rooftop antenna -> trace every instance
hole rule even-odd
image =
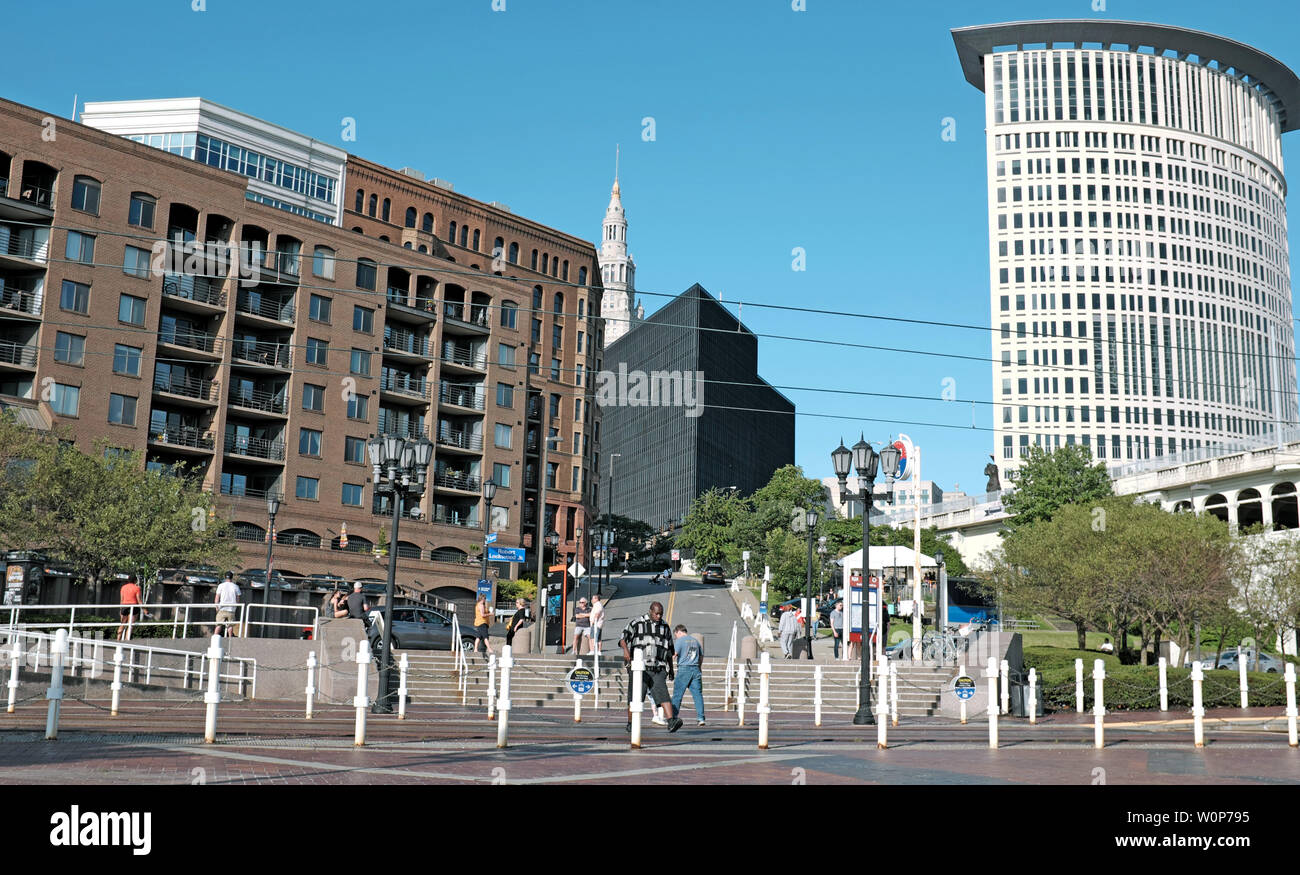
[[[616,144],[616,155],[615,178],[615,182],[618,183],[619,173],[619,151],[620,147],[619,144]]]
[[[74,93],[73,109],[72,110],[71,120],[76,121],[78,101],[79,93]]]

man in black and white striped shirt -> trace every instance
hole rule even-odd
[[[620,642],[628,672],[629,696],[632,688],[631,662],[634,650],[641,649],[646,668],[643,677],[642,696],[649,694],[655,706],[663,709],[663,721],[656,718],[652,721],[667,726],[669,732],[676,732],[682,725],[682,721],[674,715],[667,683],[673,676],[674,644],[670,628],[663,620],[663,605],[655,601],[650,606],[648,614],[630,621],[624,629]],[[641,703],[629,701],[629,710],[634,707],[639,708]],[[629,716],[628,731],[632,727]]]

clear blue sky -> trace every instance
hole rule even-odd
[[[12,4],[6,11],[5,97],[65,116],[78,100],[204,96],[395,167],[410,165],[454,182],[460,193],[508,204],[514,211],[589,240],[597,240],[613,174],[614,143],[622,143],[622,185],[642,297],[649,312],[696,281],[723,299],[989,324],[983,98],[961,75],[949,28],[1032,18],[1091,17],[1152,21],[1214,32],[1254,46],[1300,69],[1300,8],[1291,0],[1258,0],[1248,6],[1202,0],[1106,1],[1106,12],[1092,12],[1093,0],[881,3],[856,0],[806,0],[807,12],[793,12],[788,0],[506,0],[506,12],[493,12],[491,0],[371,2],[206,0],[206,12],[192,12],[190,0],[152,0],[127,5],[90,2]],[[935,400],[897,400],[786,390],[802,415],[797,418],[796,460],[811,477],[829,475],[829,450],[865,430],[872,441],[905,431],[926,450],[924,476],[979,493],[992,432],[971,429],[972,405],[939,401],[945,378],[953,379],[958,399],[991,400],[988,333],[745,308],[741,317],[754,332],[971,355],[975,361],[760,339],[760,371],[774,385],[896,392]],[[340,141],[342,118],[357,119],[357,142]],[[992,425],[991,407],[980,404],[972,420],[984,430]],[[806,248],[807,271],[791,271],[792,248]],[[939,137],[944,117],[957,119],[956,143]],[[654,117],[656,140],[642,141],[642,118]],[[1300,134],[1291,134],[1286,156],[1293,159]]]

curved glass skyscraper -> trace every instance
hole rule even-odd
[[[1300,80],[1289,68],[1258,50],[1222,37],[1163,25],[1097,20],[1053,20],[960,28],[952,32],[966,79],[985,93],[996,461],[1003,471],[1014,471],[1027,447],[1084,444],[1110,466],[1270,433],[1297,422],[1296,375],[1281,136],[1300,125]]]

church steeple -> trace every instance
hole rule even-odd
[[[632,308],[634,290],[635,264],[627,249],[627,220],[621,197],[618,163],[619,153],[616,146],[615,177],[608,206],[605,215],[599,257],[604,289],[602,312],[606,321],[605,330],[605,344],[610,344],[622,336],[630,329],[635,318]]]

